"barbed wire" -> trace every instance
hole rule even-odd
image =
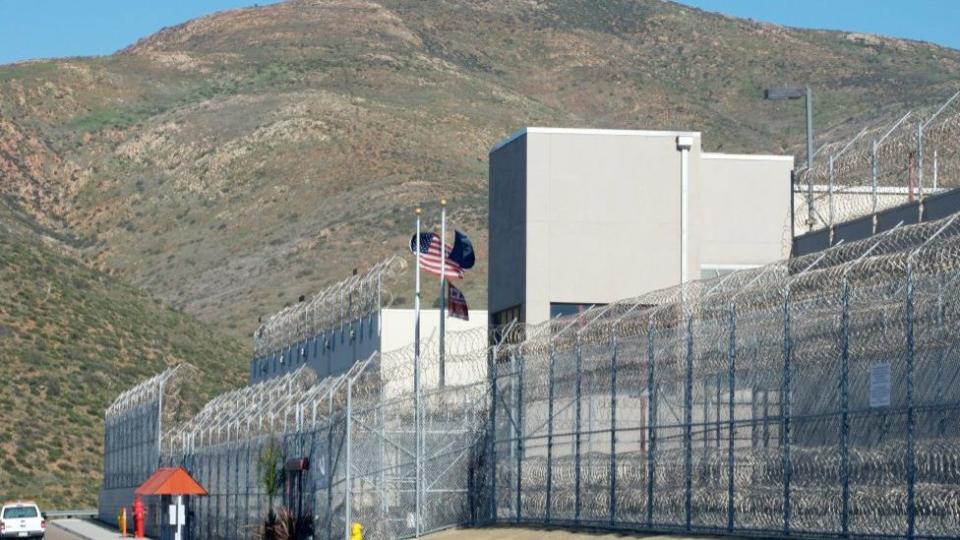
[[[106,421],[109,422],[113,419],[121,416],[127,411],[149,402],[157,401],[164,390],[170,395],[174,395],[178,386],[189,380],[198,373],[197,368],[188,363],[182,363],[170,367],[158,374],[121,393],[112,403],[105,412]]]
[[[355,275],[328,287],[308,300],[287,307],[267,319],[254,333],[253,344],[255,357],[262,357],[302,342],[313,336],[318,335],[352,321],[364,318],[390,302],[390,286],[404,274],[408,264],[402,257],[394,255],[378,263],[361,275]]]
[[[116,487],[135,480],[157,452],[159,435],[166,462],[187,464],[210,486],[211,500],[196,503],[198,537],[245,538],[270,505],[259,480],[257,457],[266,444],[279,444],[284,459],[307,458],[316,465],[305,477],[306,503],[321,535],[339,535],[352,520],[361,521],[372,538],[401,538],[452,525],[477,522],[602,523],[617,527],[690,526],[691,530],[783,531],[788,518],[790,530],[901,536],[910,517],[919,536],[949,538],[960,526],[960,453],[958,439],[960,372],[960,213],[944,219],[895,228],[858,242],[843,243],[817,253],[655,291],[542,323],[448,333],[443,361],[447,385],[439,385],[441,360],[437,335],[425,335],[418,352],[413,345],[358,361],[345,373],[322,378],[307,367],[214,398],[181,427],[155,435],[149,410],[164,373],[122,394],[108,412],[107,437],[110,453],[105,462],[105,486]],[[888,373],[887,404],[874,371]],[[420,392],[414,391],[415,366],[419,366]]]
[[[873,214],[915,200],[922,200],[926,197],[960,185],[960,91],[938,106],[917,108],[906,113],[892,124],[865,128],[849,141],[831,143],[822,147],[812,168],[799,171],[796,196],[795,229],[801,231],[833,227],[837,224]],[[813,193],[812,201],[805,196],[808,190]]]
[[[959,452],[955,449],[958,381],[956,335],[960,328],[960,215],[940,220],[897,228],[859,242],[837,245],[824,251],[712,279],[694,282],[524,328],[527,340],[512,345],[493,375],[500,393],[494,442],[496,485],[505,487],[492,494],[493,521],[610,523],[614,526],[666,526],[739,530],[852,532],[869,535],[902,534],[910,518],[918,534],[947,538],[960,526]],[[890,371],[889,404],[873,404],[876,383],[871,372],[879,367]]]

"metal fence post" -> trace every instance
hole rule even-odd
[[[609,522],[611,526],[615,524],[615,520],[617,508],[617,459],[616,440],[617,418],[617,385],[618,351],[619,344],[618,335],[618,325],[614,325],[613,334],[613,347],[611,359],[611,371],[610,390],[611,394],[610,431],[610,462],[609,495]]]
[[[421,466],[423,441],[422,436],[422,390],[421,371],[419,310],[418,308],[417,322],[415,332],[415,347],[413,371],[414,387],[414,481],[414,528],[415,537],[419,538],[421,533],[422,505],[422,481]],[[417,276],[417,282],[416,305],[419,306],[420,299],[419,278],[419,270]],[[419,217],[417,228],[419,232]]]
[[[246,480],[244,503],[244,523],[249,525],[250,517],[250,488],[251,482],[250,467],[253,461],[250,442],[249,439],[246,443],[247,462],[245,466]]]
[[[489,511],[489,517],[494,523],[497,522],[498,504],[497,478],[498,474],[497,439],[497,430],[496,415],[498,404],[498,348],[495,348],[492,354],[491,367],[491,403],[489,437],[490,435],[490,456],[491,470],[490,491],[491,507]]]
[[[647,382],[648,415],[647,464],[646,472],[647,480],[646,521],[648,530],[653,527],[653,504],[655,475],[654,474],[654,459],[656,444],[657,400],[654,379],[655,374],[653,321],[651,317],[648,322],[648,343]]]
[[[522,514],[522,501],[521,497],[522,477],[523,445],[523,389],[524,369],[525,359],[521,356],[518,362],[517,380],[518,378],[516,422],[517,426],[516,446],[517,450],[516,475],[516,521],[520,522]]]
[[[545,514],[547,524],[551,521],[552,494],[553,446],[554,416],[554,392],[555,370],[555,354],[552,339],[549,345],[548,390],[547,447],[546,490],[545,499],[546,503]]]
[[[345,461],[344,465],[345,475],[345,496],[344,513],[345,521],[344,540],[350,539],[352,513],[352,479],[351,475],[352,457],[352,392],[353,380],[348,377],[347,382],[347,392],[345,426]]]
[[[872,199],[872,233],[876,235],[877,229],[877,216],[876,216],[878,209],[878,183],[877,156],[878,144],[877,140],[873,140],[871,147],[871,177]]]
[[[465,522],[467,525],[476,526],[478,521],[477,516],[477,504],[476,475],[480,471],[476,466],[478,462],[477,449],[477,445],[470,445],[468,451],[467,472],[467,501],[469,509]],[[386,519],[386,505],[384,504],[382,513],[379,519]],[[385,485],[381,479],[380,486]],[[383,470],[381,464],[381,471]]]
[[[922,222],[922,214],[924,194],[923,188],[924,170],[924,149],[923,140],[924,124],[922,120],[918,125],[917,156],[917,168],[918,172],[917,176],[918,182],[918,196],[920,203],[920,218]]]
[[[379,435],[378,438],[378,480],[380,485],[380,489],[385,490],[387,485],[386,480],[386,444],[387,422],[383,403],[381,402],[377,408],[377,415]],[[387,515],[387,499],[385,494],[381,491],[380,498],[380,520],[386,519]],[[313,436],[311,433],[311,454],[313,446]],[[474,459],[473,463],[477,463]]]
[[[215,482],[216,490],[216,504],[214,524],[215,535],[219,536],[222,527],[221,520],[221,508],[223,500],[223,489],[222,466],[221,461],[222,455],[220,451],[216,451],[216,456],[215,466],[216,478]]]
[[[582,440],[581,431],[582,403],[582,356],[580,334],[578,330],[576,340],[576,350],[575,367],[576,371],[575,386],[575,443],[574,458],[575,462],[574,469],[575,480],[574,491],[574,520],[579,523],[581,516],[581,450]]]
[[[519,370],[516,351],[512,351],[510,357],[510,371],[509,404],[504,400],[504,409],[510,409],[506,411],[507,417],[508,436],[507,437],[509,453],[509,470],[510,474],[508,479],[511,498],[516,495],[516,490],[517,454],[519,434],[516,415],[517,395],[517,384]],[[509,505],[514,513],[513,518],[515,522],[519,518],[516,511],[517,505],[516,499],[510,499]]]
[[[235,448],[236,452],[235,456],[237,460],[236,472],[237,476],[235,514],[236,512],[236,533],[239,538],[243,538],[242,532],[245,522],[246,516],[241,513],[241,508],[245,508],[247,477],[246,470],[249,466],[249,462],[244,463],[244,471],[243,480],[241,483],[240,468],[240,461],[242,461],[242,452],[246,444],[238,441]],[[243,498],[245,504],[241,505],[241,497]]]
[[[216,494],[216,487],[213,482],[212,465],[212,454],[211,456],[208,446],[205,462],[206,475],[209,487],[210,485],[210,496],[205,498],[207,502],[207,534],[201,537],[212,537],[214,513],[213,503],[215,502]]]
[[[685,342],[685,359],[684,420],[684,503],[685,527],[689,532],[692,522],[692,402],[693,380],[693,338],[692,331],[693,319],[692,315],[687,317],[687,334]]]
[[[944,382],[943,365],[948,352],[948,348],[942,348],[937,356],[936,377],[936,403],[943,403],[944,389]],[[938,291],[937,304],[937,327],[942,333],[944,329],[944,305],[943,296],[944,292],[942,288]],[[941,410],[939,416],[937,424],[937,436],[943,438],[946,432],[947,410]]]
[[[783,489],[783,526],[784,534],[789,534],[791,517],[790,496],[790,486],[792,474],[792,469],[790,451],[790,420],[791,410],[790,405],[792,349],[791,332],[790,299],[790,292],[788,288],[783,305],[783,369],[780,401]]]
[[[907,438],[906,461],[907,499],[907,538],[912,539],[915,534],[915,461],[914,454],[915,450],[914,417],[914,298],[914,281],[912,261],[908,260],[907,267],[906,310],[906,380]]]
[[[259,524],[261,513],[263,509],[262,492],[262,488],[260,484],[263,472],[257,467],[257,473],[258,479],[256,490],[256,501],[257,523]],[[258,443],[256,448],[257,452],[258,465],[259,463],[259,458],[263,451],[262,446]]]
[[[849,395],[849,284],[845,278],[842,298],[841,335],[842,342],[841,359],[840,399],[841,411],[841,468],[840,472],[842,487],[841,534],[846,537],[849,533]]]
[[[734,477],[735,419],[735,377],[736,355],[736,305],[731,305],[729,323],[730,328],[728,354],[728,386],[729,390],[728,399],[728,455],[727,472],[728,476],[727,497],[727,531],[732,533],[734,526],[734,490],[735,486]]]
[[[829,183],[828,187],[829,203],[828,207],[829,213],[829,219],[830,241],[830,245],[833,246],[833,230],[835,218],[835,209],[834,192],[835,188],[834,173],[834,156],[830,156],[828,160],[828,176]]]
[[[722,402],[723,376],[719,371],[716,375],[715,387],[716,385],[715,404],[715,412],[716,424],[715,428],[716,442],[716,446],[719,450],[721,446],[722,432]],[[704,427],[704,447],[706,451],[707,446],[706,427]]]
[[[938,169],[938,150],[935,146],[933,153],[933,158],[932,181],[932,187],[934,191],[939,190]]]
[[[332,527],[333,523],[333,485],[335,470],[333,448],[333,431],[334,423],[332,402],[333,398],[331,389],[331,395],[328,396],[327,437],[328,441],[327,446],[327,496],[326,511],[325,515],[327,524],[327,538],[332,540],[333,531]]]

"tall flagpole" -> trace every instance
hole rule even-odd
[[[422,453],[421,442],[421,404],[420,400],[421,394],[420,367],[420,302],[421,298],[420,283],[420,263],[421,253],[420,218],[421,210],[418,206],[415,211],[416,215],[416,256],[415,301],[415,344],[414,367],[415,449],[415,536],[419,539],[421,532],[421,490],[422,486],[421,479],[421,457]]]
[[[446,308],[445,256],[445,237],[446,200],[441,198],[441,233],[440,250],[441,254],[440,275],[440,312],[439,331],[440,335],[439,346],[439,387],[443,388],[445,384],[445,330]]]

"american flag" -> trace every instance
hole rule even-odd
[[[420,268],[426,272],[439,276],[441,267],[440,261],[441,257],[440,247],[441,243],[440,238],[434,233],[429,232],[425,233],[420,233]],[[444,264],[445,269],[444,274],[447,279],[463,279],[463,269],[455,262],[448,258],[452,246],[444,244],[446,258]],[[410,243],[410,248],[412,252],[416,253],[417,244],[417,238],[415,233],[411,238]]]

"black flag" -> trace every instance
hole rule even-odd
[[[474,249],[470,240],[466,235],[459,231],[455,231],[455,240],[452,248],[448,255],[449,259],[457,263],[463,269],[468,269],[473,267],[475,263],[475,256]]]

